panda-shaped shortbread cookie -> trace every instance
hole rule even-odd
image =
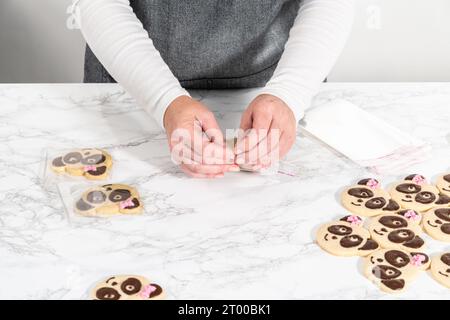
[[[391,249],[396,249],[410,251],[422,250],[425,246],[425,241],[418,235],[421,233],[421,229],[419,225],[399,215],[393,214],[386,214],[381,216],[373,217],[369,223],[368,228],[373,239],[379,243],[382,248]]]
[[[164,291],[159,285],[151,282],[147,279],[141,276],[131,275],[119,275],[115,276],[112,276],[98,283],[90,292],[90,298],[93,300],[160,300],[164,298]]]
[[[415,210],[421,212],[423,212],[435,207],[449,206],[450,202],[450,197],[440,193],[436,187],[427,183],[425,178],[420,175],[414,174],[408,176],[402,181],[393,185],[390,191],[392,197],[402,208]]]
[[[104,179],[108,176],[112,163],[112,157],[105,151],[100,149],[88,148],[83,149],[76,149],[66,153],[53,159],[51,165],[51,169],[58,174],[66,174],[72,176],[82,176],[91,180],[97,180]]]
[[[382,189],[379,183],[376,179],[369,179],[371,178],[361,180],[355,185],[344,190],[341,196],[342,205],[351,212],[363,216],[375,216],[387,212],[396,211],[400,209],[400,206],[393,200],[391,198],[388,192]]]
[[[436,182],[436,185],[440,192],[445,195],[449,197],[450,197],[450,173],[446,174],[440,175]]]
[[[433,208],[425,213],[423,219],[422,225],[425,232],[435,239],[446,242],[450,242],[450,208]]]
[[[136,189],[130,186],[122,184],[107,184],[86,190],[82,195],[75,203],[75,212],[84,216],[110,216],[122,214],[138,214],[142,213],[143,207]]]
[[[434,279],[441,284],[448,288],[450,288],[450,252],[434,256],[431,260],[431,274]]]
[[[364,259],[364,274],[368,279],[373,281],[380,289],[388,293],[395,293],[402,292],[408,285],[412,281],[421,273],[419,272],[426,270],[430,264],[430,259],[425,253],[417,252],[410,252],[394,249],[381,249],[372,253]]]
[[[318,230],[316,236],[316,241],[321,248],[331,254],[338,256],[366,256],[380,247],[375,241],[371,239],[369,232],[361,226],[362,220],[356,216],[346,216],[340,220],[322,225]]]

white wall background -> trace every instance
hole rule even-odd
[[[450,0],[356,0],[357,12],[353,31],[343,54],[329,77],[329,81],[450,81]],[[83,40],[78,30],[69,30],[66,26],[67,15],[66,10],[71,0],[0,0],[0,82],[80,82],[82,78],[84,47]]]

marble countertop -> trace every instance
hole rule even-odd
[[[450,291],[435,282],[425,272],[404,294],[392,296],[384,294],[361,275],[359,258],[337,258],[323,252],[314,242],[314,231],[322,223],[345,214],[337,199],[340,189],[369,173],[316,141],[299,133],[296,143],[287,160],[297,169],[297,176],[230,173],[218,180],[195,180],[185,177],[170,160],[165,136],[150,119],[119,86],[115,85],[0,85],[0,249],[0,299],[84,299],[88,289],[97,281],[108,275],[120,273],[145,275],[165,287],[168,299],[294,299],[309,298],[329,299],[450,298]],[[42,188],[39,171],[45,148],[68,148],[81,146],[105,146],[113,149],[116,162],[126,169],[123,174],[139,175],[137,181],[146,209],[144,216],[113,219],[88,219],[80,224],[69,223],[57,190]],[[433,157],[426,162],[392,176],[379,176],[385,183],[392,182],[408,173],[420,173],[432,177],[449,169],[450,149],[450,83],[380,84],[329,83],[323,85],[314,105],[337,98],[347,99],[398,127],[424,139],[432,146]],[[234,128],[238,125],[240,113],[256,92],[251,90],[231,91],[192,92],[194,96],[202,100],[214,110],[223,128]],[[428,252],[432,254],[450,248],[425,236],[429,244]]]

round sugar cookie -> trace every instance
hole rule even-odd
[[[324,224],[318,229],[316,236],[316,241],[321,248],[331,254],[338,256],[364,256],[369,254],[379,248],[379,244],[372,240],[368,231],[361,226],[362,222],[361,218],[354,216],[347,216],[338,221],[336,221]]]
[[[135,275],[115,275],[107,278],[98,283],[90,292],[90,299],[95,300],[160,300],[164,298],[164,291],[159,285],[150,281],[144,277]]]

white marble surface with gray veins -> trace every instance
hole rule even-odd
[[[296,176],[229,173],[221,180],[194,180],[187,177],[171,162],[165,135],[118,85],[75,85],[0,85],[0,291],[0,299],[85,299],[89,288],[98,280],[117,273],[138,274],[148,277],[165,288],[169,299],[249,299],[291,299],[310,298],[321,299],[450,298],[450,292],[424,272],[404,294],[392,296],[383,293],[361,275],[361,261],[357,258],[338,258],[325,253],[314,243],[314,231],[322,223],[347,213],[338,202],[340,189],[370,174],[316,141],[299,133],[294,147],[286,161]],[[450,84],[437,83],[421,84],[329,84],[324,84],[314,104],[338,98],[347,99],[388,122],[425,140],[432,145],[433,157],[426,162],[392,176],[379,177],[386,185],[410,173],[421,173],[434,179],[438,173],[450,170]],[[86,146],[109,147],[116,162],[116,180],[132,178],[140,191],[146,210],[144,216],[69,221],[55,186],[43,189],[40,171],[43,153],[46,148],[69,148]],[[256,93],[252,90],[198,92],[192,93],[214,110],[223,128],[236,128],[241,112]],[[431,254],[450,249],[450,245],[436,242],[425,236],[428,243],[427,252]]]

